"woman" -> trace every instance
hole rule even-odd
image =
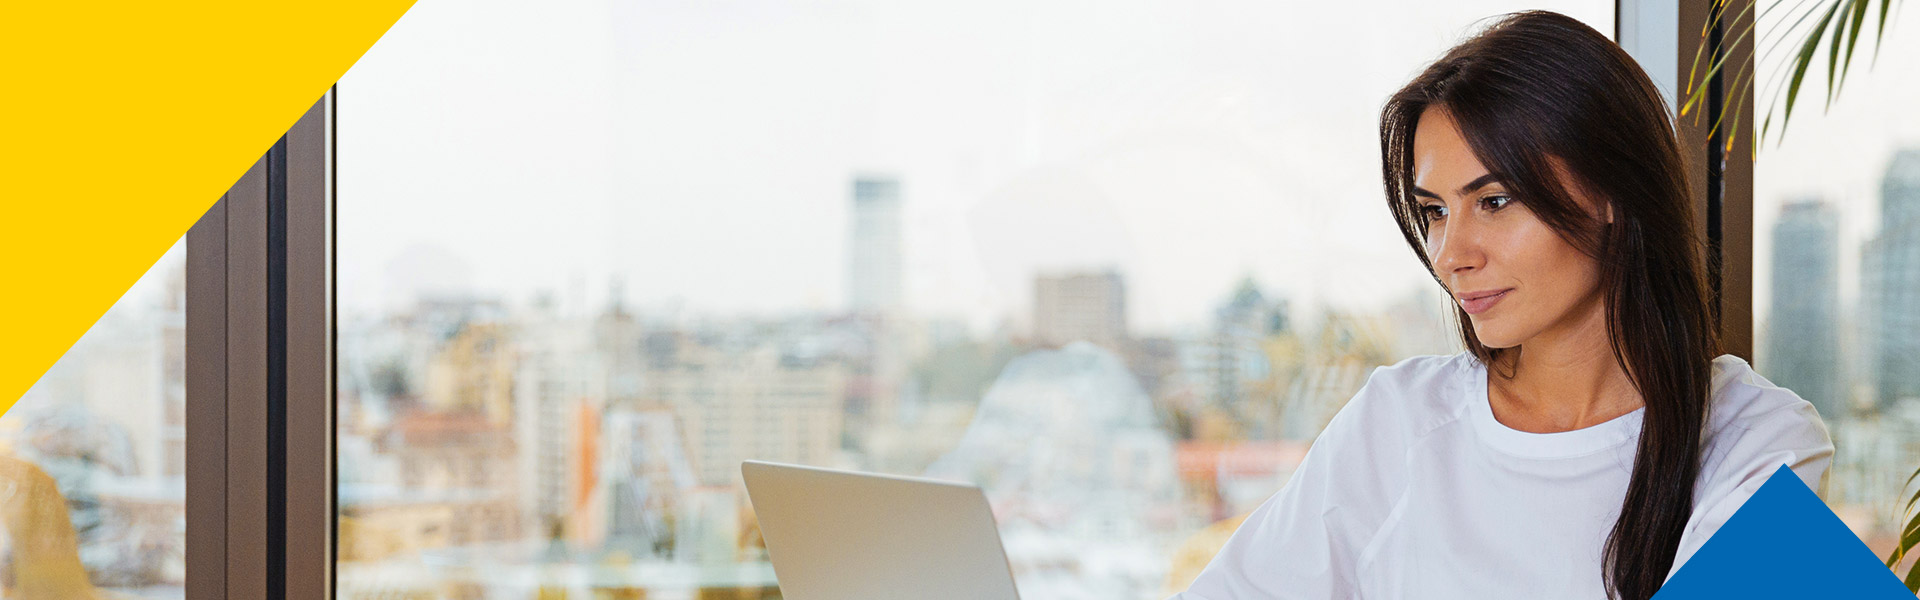
[[[1455,303],[1465,352],[1451,356],[1419,356],[1377,370],[1321,434],[1285,488],[1252,513],[1179,600],[1275,598],[1648,598],[1783,464],[1818,490],[1834,450],[1813,405],[1757,375],[1744,360],[1719,352],[1680,149],[1664,102],[1648,78],[1616,44],[1576,20],[1549,11],[1509,14],[1445,55],[1385,102],[1380,131],[1387,202],[1407,241]]]

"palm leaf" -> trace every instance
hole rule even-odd
[[[1827,79],[1827,89],[1825,105],[1825,109],[1830,109],[1834,91],[1835,84],[1838,80],[1840,50],[1845,39],[1842,35],[1837,34],[1830,37],[1827,71],[1829,75]],[[1849,20],[1853,13],[1848,3],[1843,2],[1834,5],[1840,20],[1835,32],[1844,31]]]
[[[1876,40],[1881,39],[1884,34],[1884,29],[1889,9],[1891,2],[1882,2],[1878,24],[1876,30]],[[1877,59],[1879,47],[1876,43],[1873,63],[1877,65]]]
[[[1897,516],[1896,522],[1905,521],[1899,541],[1885,560],[1885,564],[1897,574],[1899,565],[1916,547],[1920,547],[1920,514],[1916,514],[1913,509],[1920,500],[1920,490],[1917,490]],[[1909,567],[1903,579],[1906,586],[1911,592],[1920,593],[1920,561]],[[1901,487],[1902,493],[1912,485],[1916,478],[1920,478],[1920,468],[1915,471]]]
[[[1708,90],[1706,86],[1696,86],[1702,79],[1709,80],[1718,73],[1729,56],[1722,54],[1714,59],[1704,77],[1697,77],[1701,60],[1709,45],[1703,42],[1697,49],[1691,64],[1687,84],[1688,98],[1679,111],[1682,116],[1688,114],[1692,108],[1703,101]],[[1716,0],[1711,18],[1703,26],[1702,36],[1704,41],[1709,30],[1720,22],[1725,8],[1724,1]],[[1754,30],[1755,19],[1746,26],[1728,46],[1736,45]],[[1738,21],[1753,9],[1753,5],[1749,3],[1733,20]],[[1762,13],[1763,17],[1780,3],[1768,6]]]
[[[1839,78],[1840,86],[1844,84],[1853,53],[1856,46],[1859,34],[1864,28],[1857,25],[1865,19],[1868,6],[1868,0],[1853,0],[1853,20],[1857,23],[1848,36],[1846,55],[1846,61],[1843,65]]]
[[[1793,108],[1806,71],[1811,64],[1820,40],[1838,9],[1840,3],[1836,0],[1827,11],[1826,16],[1819,21],[1811,34],[1807,36],[1793,64],[1793,73],[1788,85],[1785,109],[1782,120],[1783,126],[1781,135],[1783,139],[1787,125],[1790,120]]]
[[[1824,111],[1840,96],[1863,30],[1873,21],[1873,63],[1877,61],[1891,7],[1900,0],[1772,0],[1734,35],[1722,37],[1721,48],[1733,48],[1750,38],[1757,24],[1779,10],[1777,29],[1755,39],[1754,47],[1767,46],[1756,63],[1774,64],[1777,51],[1791,39],[1788,52],[1773,68],[1770,86],[1765,95],[1769,105],[1763,116],[1755,114],[1760,127],[1754,143],[1755,150],[1776,133],[1776,143],[1783,139],[1808,74],[1824,47],[1825,60],[1824,86]],[[1729,53],[1711,48],[1710,32],[1725,21],[1736,23],[1746,20],[1757,2],[1748,3],[1729,19],[1730,0],[1713,0],[1711,16],[1701,30],[1701,40],[1689,70],[1686,97],[1678,114],[1700,116],[1694,109],[1704,103],[1711,86],[1702,84],[1720,73]],[[1731,150],[1741,122],[1740,108],[1736,107],[1730,120],[1725,110],[1709,128],[1709,136],[1728,128],[1726,148]],[[1739,98],[1752,91],[1760,77],[1737,74],[1727,89],[1727,98]],[[1781,128],[1776,132],[1772,127],[1777,117]]]
[[[1693,67],[1690,71],[1688,83],[1689,97],[1687,102],[1680,112],[1684,116],[1691,107],[1704,100],[1709,88],[1705,86],[1695,87],[1697,70],[1700,57],[1706,50],[1709,45],[1708,33],[1703,30],[1701,44],[1697,47]],[[1796,0],[1795,5],[1788,12],[1799,11],[1800,16],[1786,30],[1791,30],[1796,28],[1815,12],[1820,5],[1804,10],[1800,10],[1810,0]],[[1759,22],[1776,9],[1786,4],[1783,0],[1770,3],[1748,26],[1746,30],[1751,31]],[[1783,34],[1775,36],[1767,51],[1768,56],[1789,36]],[[1709,24],[1719,22],[1719,14],[1718,10]],[[1750,3],[1742,12],[1741,17],[1753,7]],[[1723,55],[1719,60],[1724,61],[1727,57]],[[1741,38],[1736,36],[1736,43]],[[1776,73],[1781,69],[1776,66]],[[1716,9],[1722,8],[1718,3]],[[1730,47],[1735,44],[1725,44]],[[1775,81],[1779,79],[1776,74]]]

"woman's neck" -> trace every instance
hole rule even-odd
[[[1488,384],[1489,401],[1498,420],[1516,430],[1540,433],[1567,431],[1593,426],[1636,410],[1644,403],[1613,355],[1605,326],[1604,309],[1596,305],[1571,323],[1544,331],[1520,346],[1500,352],[1490,373]]]

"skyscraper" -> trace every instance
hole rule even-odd
[[[1869,371],[1875,383],[1877,402],[1883,408],[1902,398],[1920,398],[1920,148],[1909,148],[1898,152],[1890,164],[1882,182],[1880,231],[1867,243],[1862,253],[1862,288],[1869,338]]]
[[[902,303],[902,222],[900,181],[892,176],[863,175],[855,178],[853,184],[853,205],[849,247],[849,304],[856,313],[885,314],[898,310]]]
[[[1838,358],[1838,215],[1832,205],[1820,200],[1806,200],[1787,203],[1774,229],[1768,351],[1760,368],[1768,379],[1812,402],[1823,417],[1830,420],[1844,416],[1848,407],[1840,382]]]
[[[1037,276],[1035,282],[1035,338],[1043,344],[1059,346],[1075,341],[1087,341],[1118,351],[1127,335],[1124,282],[1118,272],[1108,270],[1097,272],[1084,272]]]

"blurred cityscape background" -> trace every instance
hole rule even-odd
[[[1315,435],[1376,368],[1416,355],[1459,352],[1448,301],[1407,250],[1380,205],[1373,122],[1379,99],[1486,15],[1533,6],[1501,2],[1412,4],[1352,32],[1324,26],[1340,9],[1227,2],[1135,3],[1090,12],[1070,3],[568,3],[530,12],[501,3],[419,4],[340,84],[338,524],[339,598],[778,598],[778,589],[737,471],[746,458],[970,481],[985,488],[1026,599],[1158,598],[1182,587],[1245,514],[1283,486]],[[1825,500],[1879,554],[1892,547],[1905,478],[1920,464],[1920,119],[1899,102],[1919,95],[1920,42],[1896,21],[1877,70],[1854,78],[1829,115],[1798,114],[1791,135],[1756,161],[1756,369],[1817,404],[1838,446]],[[41,473],[55,485],[23,488],[7,501],[67,510],[9,511],[0,590],[14,592],[33,547],[16,539],[69,524],[88,583],[126,597],[181,598],[184,527],[183,256],[177,245],[0,421],[0,471]],[[1548,5],[1612,32],[1613,3],[1585,0]],[[1352,52],[1318,53],[1333,38]]]

